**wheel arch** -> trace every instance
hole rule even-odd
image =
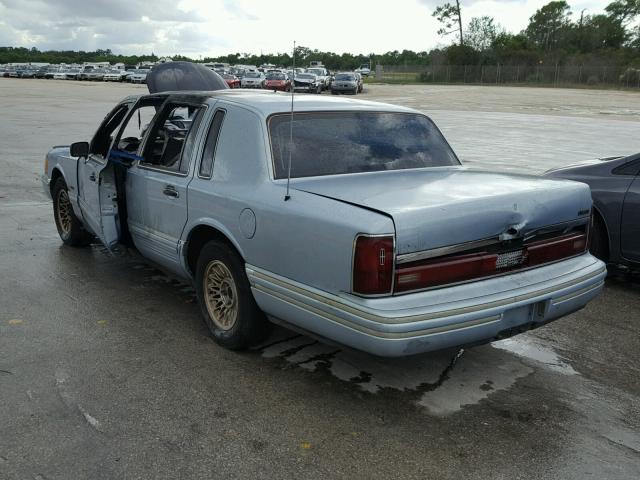
[[[58,179],[61,178],[66,182],[66,180],[62,171],[58,166],[55,166],[52,170],[52,171],[49,184],[49,190],[52,197],[53,197],[53,189]]]
[[[606,240],[606,255],[608,261],[611,256],[611,238],[609,228],[604,216],[601,212],[600,208],[594,203],[593,210],[594,222],[598,222],[603,228],[603,232],[604,240]]]
[[[212,240],[219,240],[226,244],[236,252],[243,262],[245,258],[240,247],[230,234],[219,227],[206,223],[199,223],[191,228],[186,238],[184,250],[184,257],[185,265],[190,275],[194,275],[199,254],[205,244]]]

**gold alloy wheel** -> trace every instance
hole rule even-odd
[[[72,209],[67,190],[61,189],[58,195],[57,215],[60,228],[64,234],[68,234],[71,232],[72,224]]]
[[[236,323],[238,312],[238,296],[236,284],[230,271],[225,264],[217,260],[209,262],[205,270],[203,278],[203,290],[206,307],[210,317],[216,326],[223,330],[230,330]]]

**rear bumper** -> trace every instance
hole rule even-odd
[[[261,309],[271,316],[335,341],[381,356],[402,356],[488,341],[539,326],[580,309],[602,291],[607,271],[604,264],[590,255],[585,255],[531,270],[441,289],[382,298],[366,299],[347,294],[335,295],[309,287],[248,265],[247,272],[255,298]]]
[[[356,90],[358,87],[356,85],[346,86],[336,85],[332,85],[331,88],[332,91],[339,91],[350,92]]]

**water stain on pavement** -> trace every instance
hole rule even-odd
[[[440,416],[453,414],[468,405],[476,404],[496,392],[510,388],[517,380],[533,373],[535,369],[525,363],[522,358],[527,351],[523,346],[521,355],[515,354],[503,348],[488,346],[477,347],[469,350],[449,351],[403,358],[382,358],[346,348],[322,343],[303,335],[297,335],[279,328],[267,344],[258,348],[264,358],[282,358],[291,365],[313,372],[322,368],[341,380],[355,385],[361,390],[373,394],[389,389],[416,394],[418,404],[430,414]],[[550,355],[544,364],[555,368],[561,361],[551,361]],[[549,355],[554,352],[542,350]],[[563,363],[565,368],[571,367]]]

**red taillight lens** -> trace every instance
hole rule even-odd
[[[509,251],[493,254],[485,252],[458,255],[411,264],[410,266],[397,268],[395,275],[395,292],[405,292],[485,277],[560,260],[584,253],[588,247],[588,233],[576,233],[526,244],[519,250]]]
[[[396,280],[395,291],[399,292],[415,290],[432,286],[456,282],[490,275],[496,272],[497,255],[482,253],[458,256],[447,260],[435,261],[413,267],[403,268],[396,273]]]
[[[359,236],[356,241],[355,245],[353,275],[353,289],[354,293],[369,295],[378,294],[386,294],[391,293],[393,276],[394,254],[393,236],[375,237]]]
[[[530,266],[546,263],[579,254],[586,251],[588,244],[586,234],[582,233],[580,234],[570,235],[551,240],[545,240],[527,245],[528,261]]]

